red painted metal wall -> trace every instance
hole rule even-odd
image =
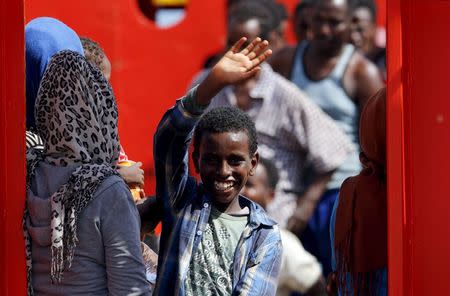
[[[402,35],[403,26],[402,25],[401,0],[389,0],[387,10],[387,43],[388,47],[387,64],[387,91],[388,95],[387,106],[387,154],[388,164],[387,168],[388,184],[388,221],[389,287],[389,295],[411,295],[404,293],[411,284],[408,275],[410,271],[410,225],[405,214],[406,204],[405,185],[405,165],[404,152],[405,148],[404,137],[404,124],[405,118],[403,100],[404,79],[403,74],[404,73],[402,56],[403,52]]]
[[[2,164],[0,170],[0,295],[25,295],[26,280],[25,273],[25,256],[21,220],[23,212],[25,197],[25,123],[24,119],[25,105],[25,82],[24,47],[23,28],[24,24],[22,0],[11,0],[9,1],[0,1],[0,158]]]
[[[450,193],[449,178],[450,156],[448,152],[450,145],[450,102],[448,95],[450,60],[450,40],[444,36],[450,28],[450,0],[389,0],[388,28],[389,32],[389,66],[388,70],[389,84],[388,124],[389,128],[389,177],[390,273],[390,295],[448,295],[448,268],[450,264],[450,223],[449,219],[450,207]]]
[[[409,117],[405,129],[405,139],[407,146],[405,153],[405,163],[408,164],[406,178],[406,194],[409,198],[407,205],[407,220],[411,225],[411,251],[412,273],[410,278],[413,288],[410,292],[418,295],[439,295],[448,290],[448,269],[450,261],[450,225],[449,217],[450,209],[450,190],[449,181],[450,156],[449,152],[450,138],[450,103],[448,94],[450,61],[450,39],[445,37],[445,33],[450,29],[450,1],[446,0],[403,0],[402,4],[403,38],[404,49],[403,53],[405,112]]]

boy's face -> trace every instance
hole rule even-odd
[[[203,183],[206,189],[210,194],[215,203],[221,208],[227,208],[235,199],[247,181],[248,177],[253,174],[258,162],[258,154],[250,155],[248,134],[244,131],[234,132],[212,133],[205,132],[201,137],[199,148],[198,159],[195,159],[197,172],[199,172]]]
[[[270,188],[268,176],[266,168],[260,163],[256,169],[255,174],[249,177],[245,186],[242,191],[242,194],[253,201],[259,204],[265,209],[272,200],[274,196],[274,189]]]

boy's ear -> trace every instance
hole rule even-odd
[[[259,153],[257,152],[255,152],[251,159],[251,166],[252,166],[250,170],[249,175],[252,176],[254,175],[259,161]]]

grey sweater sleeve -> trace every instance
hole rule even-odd
[[[125,184],[120,181],[101,193],[109,195],[105,200],[107,204],[103,207],[101,215],[101,229],[104,248],[105,260],[107,276],[107,284],[109,295],[150,295],[149,285],[145,276],[145,268],[143,260],[140,242],[140,225],[139,216],[131,195]]]

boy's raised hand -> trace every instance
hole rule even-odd
[[[199,85],[197,93],[197,102],[201,105],[205,105],[209,104],[211,99],[226,85],[238,83],[250,78],[257,74],[260,69],[259,65],[271,55],[272,51],[268,48],[269,44],[267,40],[262,41],[259,37],[252,41],[248,46],[241,50],[242,45],[246,42],[247,38],[243,37],[233,45],[211,70],[211,71],[204,81]]]
[[[267,40],[262,41],[259,37],[254,40],[245,48],[241,50],[242,45],[248,40],[244,37],[232,46],[213,68],[211,71],[215,75],[217,79],[225,85],[237,83],[247,79],[255,75],[260,69],[259,65],[271,55],[272,51],[268,47],[269,44]]]

